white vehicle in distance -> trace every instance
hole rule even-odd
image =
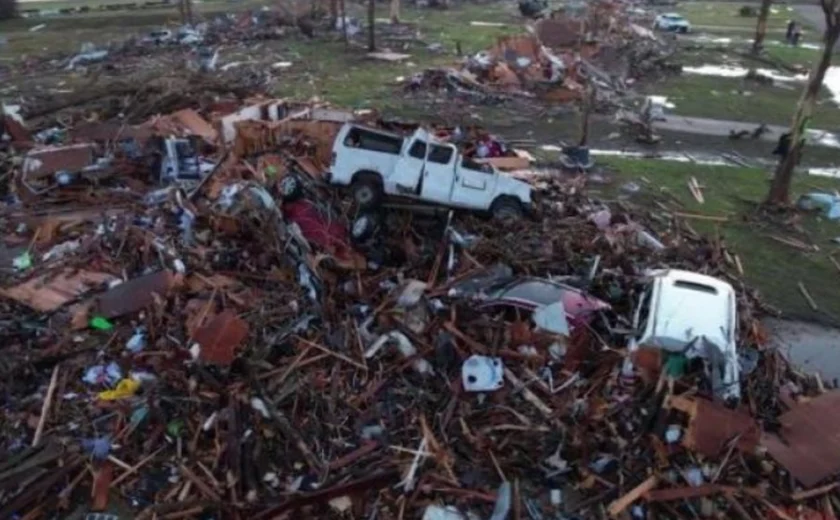
[[[438,141],[423,128],[406,137],[348,123],[341,128],[334,142],[330,172],[325,176],[331,185],[350,186],[355,202],[362,208],[373,207],[381,204],[386,196],[395,196],[419,202],[455,208],[487,212],[498,218],[517,218],[530,213],[532,206],[532,189],[530,185],[502,174],[490,165],[480,164],[460,154],[454,145]]]
[[[175,36],[171,30],[165,29],[158,29],[150,32],[144,37],[142,38],[141,43],[149,45],[161,45],[170,43],[175,40]]]
[[[681,353],[689,359],[702,358],[715,396],[725,401],[738,402],[741,394],[739,378],[740,362],[736,347],[737,312],[735,291],[730,284],[709,276],[687,271],[671,269],[648,272],[643,282],[643,290],[633,316],[633,332],[628,344],[630,352],[643,348],[659,349],[669,353]]]
[[[658,30],[682,33],[687,33],[691,31],[691,24],[682,15],[675,13],[666,13],[656,16],[654,23],[654,30]]]

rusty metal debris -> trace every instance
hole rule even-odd
[[[146,97],[147,107],[169,109],[95,124],[81,123],[47,147],[41,123],[31,122],[32,143],[8,142],[7,154],[32,159],[83,149],[86,156],[13,169],[0,213],[3,228],[0,271],[3,413],[0,425],[0,518],[68,517],[93,513],[119,518],[453,518],[695,518],[786,518],[795,509],[831,512],[838,471],[830,418],[840,404],[763,344],[757,319],[766,309],[739,276],[743,269],[721,242],[697,235],[678,206],[654,189],[645,205],[626,200],[611,206],[585,196],[585,179],[520,174],[536,192],[534,219],[510,221],[394,202],[360,211],[349,196],[325,183],[337,130],[349,121],[407,136],[418,127],[321,105],[223,95],[207,106]],[[735,292],[738,327],[730,326],[737,349],[754,363],[735,372],[741,386],[733,409],[718,400],[709,374],[720,364],[649,343],[630,349],[631,337],[641,334],[645,272],[666,268],[697,272],[725,281]],[[468,159],[509,159],[510,168],[527,167],[530,159],[480,129],[428,128]],[[61,168],[83,169],[91,162],[108,164],[107,171],[56,181]]]

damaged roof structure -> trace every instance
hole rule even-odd
[[[447,89],[466,97],[483,99],[532,98],[550,102],[563,103],[582,100],[588,87],[595,88],[599,104],[616,104],[628,85],[642,78],[681,69],[670,61],[675,49],[641,24],[649,25],[646,21],[634,19],[632,12],[625,3],[603,0],[589,3],[582,12],[557,11],[529,26],[526,34],[500,37],[494,46],[466,59],[460,68],[439,68],[425,70],[408,79],[406,85],[410,90]]]
[[[478,128],[426,128],[431,138],[414,148],[417,125],[383,121],[375,114],[214,89],[215,97],[148,93],[126,106],[132,118],[105,117],[99,122],[75,118],[61,131],[33,119],[17,120],[1,143],[11,171],[0,208],[0,303],[3,307],[2,416],[0,423],[0,518],[81,518],[96,513],[115,518],[670,518],[832,518],[838,504],[838,425],[828,419],[838,410],[837,392],[790,367],[780,353],[766,346],[758,318],[768,310],[741,278],[741,262],[720,239],[700,236],[678,204],[653,190],[656,204],[641,206],[625,199],[610,205],[586,196],[584,179],[516,173],[534,192],[534,218],[490,220],[482,214],[390,199],[370,212],[328,183],[336,137],[347,122],[387,130],[388,137],[368,143],[392,161],[460,159],[475,186],[508,174],[472,164],[494,159],[520,171],[528,166],[528,156]],[[726,334],[709,323],[645,327],[664,310],[650,304],[652,270],[665,270],[682,291],[701,291]],[[715,369],[734,374],[738,392],[719,391]],[[501,55],[523,43],[500,43]],[[364,144],[349,139],[342,154]],[[74,115],[85,109],[64,104]]]

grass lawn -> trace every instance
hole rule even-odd
[[[280,96],[296,95],[303,98],[317,96],[345,106],[362,107],[374,107],[385,110],[402,106],[405,99],[393,95],[397,85],[397,78],[406,78],[431,66],[454,66],[459,59],[455,56],[456,43],[460,43],[463,54],[468,55],[491,46],[503,35],[523,33],[521,23],[513,13],[499,5],[489,9],[485,6],[465,5],[457,10],[404,10],[401,22],[415,26],[421,35],[421,39],[428,44],[439,43],[444,46],[441,52],[432,52],[421,46],[414,46],[409,52],[413,57],[403,62],[389,63],[367,59],[363,48],[356,47],[348,53],[342,41],[326,42],[319,45],[298,41],[287,44],[291,60],[307,64],[308,70],[302,75],[286,78],[275,84],[274,93]],[[471,26],[470,21],[505,23],[504,27],[486,26]],[[403,52],[399,46],[391,44],[392,51]],[[380,37],[380,46],[387,47],[386,39]],[[388,15],[384,10],[380,16]]]
[[[666,95],[677,107],[670,112],[678,115],[725,119],[748,122],[787,125],[801,93],[802,83],[794,82],[779,83],[771,86],[765,86],[753,81],[746,81],[736,78],[725,78],[684,74],[647,87],[651,94]],[[819,104],[813,118],[811,127],[826,130],[833,130],[840,127],[840,108],[833,101],[829,92],[823,89]]]
[[[754,31],[757,23],[757,17],[748,17],[740,16],[739,11],[743,4],[732,2],[684,2],[677,5],[673,10],[688,19],[693,26],[719,26],[725,28],[734,28],[743,27]],[[785,29],[788,21],[792,18],[803,24],[804,21],[792,7],[781,5],[774,5],[768,19],[768,29]],[[751,4],[758,10],[759,4]]]
[[[776,45],[765,47],[766,53],[771,57],[790,65],[799,66],[809,68],[813,66],[820,58],[822,54],[821,50],[807,48]],[[832,55],[832,65],[840,65],[840,53],[835,51]]]
[[[610,190],[615,190],[627,180],[634,180],[643,187],[643,191],[633,196],[633,202],[653,208],[652,199],[661,197],[661,190],[666,190],[684,204],[682,211],[729,217],[727,223],[719,224],[690,219],[690,224],[697,232],[712,235],[718,231],[731,252],[740,257],[748,284],[759,290],[765,300],[791,317],[829,322],[840,322],[840,272],[829,259],[829,254],[840,250],[831,240],[840,235],[840,222],[809,214],[802,215],[799,232],[754,216],[755,207],[750,202],[760,202],[768,191],[768,173],[759,169],[694,165],[666,161],[611,158],[599,158],[599,162],[615,170],[618,178]],[[840,189],[840,180],[825,178],[800,176],[795,179],[792,200],[807,191]],[[819,246],[819,252],[805,253],[771,239],[769,235],[792,237]],[[689,192],[686,183],[692,175],[704,189],[705,204],[698,204]],[[798,288],[799,281],[803,283],[819,307],[820,312],[814,312],[802,296]],[[642,182],[642,176],[651,183]]]

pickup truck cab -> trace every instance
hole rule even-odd
[[[530,212],[532,204],[532,189],[529,184],[503,175],[493,167],[480,164],[460,154],[454,145],[437,141],[427,130],[419,129],[407,137],[347,123],[339,131],[333,146],[331,169],[327,176],[329,184],[350,187],[356,202],[360,207],[371,207],[380,204],[385,196],[397,196],[422,202],[456,208],[488,212],[499,218],[518,218]]]

